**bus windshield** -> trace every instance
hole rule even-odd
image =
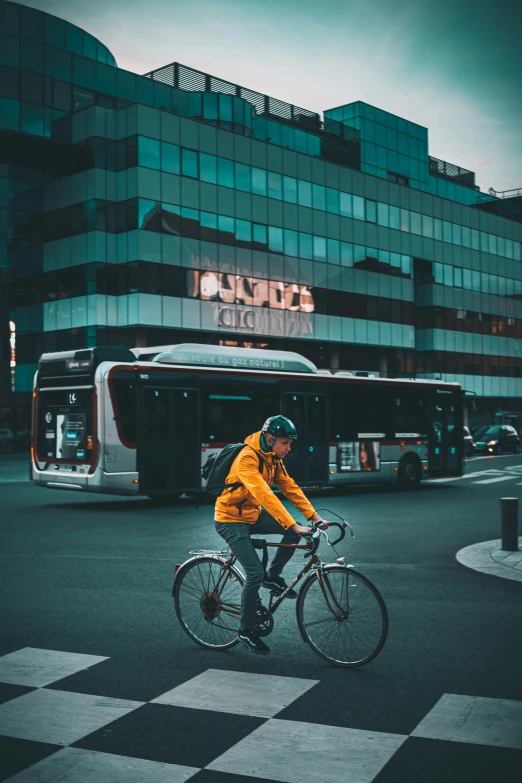
[[[37,437],[37,455],[41,460],[52,459],[79,461],[88,461],[91,455],[92,443],[92,388],[76,388],[70,387],[65,389],[40,389],[38,397]]]

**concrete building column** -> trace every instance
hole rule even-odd
[[[380,358],[379,359],[379,369],[380,377],[387,377],[388,375],[388,366],[387,357],[385,354],[381,354]]]

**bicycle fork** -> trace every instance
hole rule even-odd
[[[330,584],[324,565],[322,563],[317,565],[315,569],[317,574],[320,587],[328,607],[333,616],[338,620],[346,620],[349,615],[349,605],[348,578],[349,572],[346,568],[347,579],[346,586],[346,609],[341,606],[337,600]],[[328,595],[329,594],[337,610],[332,607]]]

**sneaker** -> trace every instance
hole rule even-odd
[[[262,640],[255,631],[246,630],[246,629],[244,630],[239,630],[237,638],[242,642],[245,647],[255,653],[263,655],[267,655],[270,653],[270,649]]]
[[[262,586],[267,589],[271,590],[273,592],[278,596],[282,594],[287,588],[287,585],[284,579],[280,576],[273,576],[267,575],[266,579],[263,581]],[[286,596],[291,599],[297,599],[297,592],[293,588],[289,590]]]

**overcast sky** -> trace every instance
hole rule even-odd
[[[141,74],[175,61],[317,112],[359,99],[429,128],[429,154],[476,172],[481,190],[522,188],[522,3],[511,0],[295,0],[53,0],[27,0],[24,4],[52,13],[90,32],[110,49],[120,67]]]

